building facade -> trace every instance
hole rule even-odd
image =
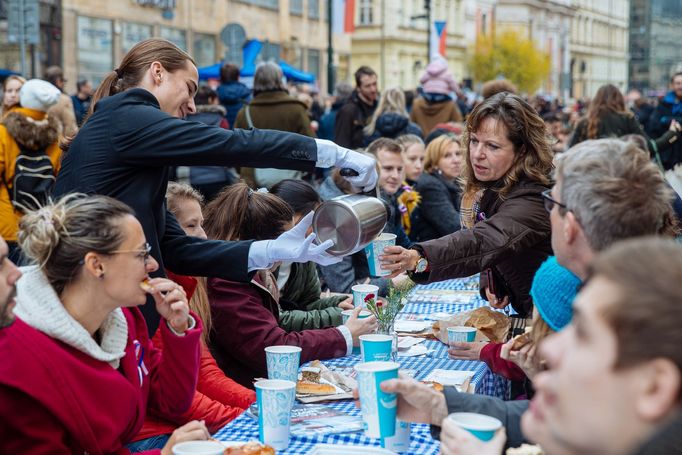
[[[630,60],[629,71],[631,88],[636,88],[651,95],[660,94],[667,89],[671,75],[682,70],[682,47],[679,42],[679,32],[682,28],[682,3],[678,0],[631,0],[630,13]]]
[[[352,67],[356,68],[362,65],[370,65],[379,75],[379,85],[381,89],[397,86],[407,89],[417,87],[419,79],[428,63],[428,30],[426,18],[422,17],[425,13],[424,0],[356,0],[355,32],[351,36]],[[447,39],[446,58],[456,81],[465,76],[465,63],[466,43],[464,37],[464,6],[462,0],[431,0],[431,19],[437,21],[446,21]]]
[[[75,80],[86,78],[97,83],[120,62],[123,56],[135,43],[150,37],[159,36],[168,39],[191,54],[199,67],[213,64],[224,59],[241,64],[241,49],[247,39],[258,39],[264,43],[259,57],[265,60],[282,58],[295,67],[315,74],[322,89],[326,89],[326,57],[327,41],[326,0],[121,0],[113,2],[104,2],[88,0],[62,0],[63,22],[63,66],[66,73],[68,91],[75,90]]]
[[[571,59],[570,63],[571,81],[570,93],[572,98],[592,97],[601,85],[610,83],[616,86],[622,91],[627,90],[628,80],[629,36],[629,22],[630,0],[572,0],[572,5],[575,9],[575,14],[571,23],[570,45],[571,49]]]

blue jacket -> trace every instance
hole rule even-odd
[[[171,166],[215,165],[220,166],[263,166],[294,169],[313,172],[317,158],[317,149],[314,139],[297,134],[263,130],[228,130],[173,117],[162,111],[156,98],[148,91],[136,88],[99,100],[93,114],[77,134],[63,160],[54,191],[55,197],[72,192],[96,193],[113,197],[131,206],[142,226],[153,257],[159,262],[159,270],[151,275],[162,276],[166,267],[179,275],[218,277],[233,281],[250,282],[251,276],[247,269],[250,241],[229,242],[204,240],[186,235],[173,215],[166,210],[165,195]],[[151,333],[155,332],[159,318],[154,305],[149,301],[142,309]]]
[[[394,139],[400,136],[408,134],[414,134],[423,139],[422,129],[415,123],[410,121],[409,118],[397,113],[384,113],[379,116],[375,125],[375,130],[373,134],[364,138],[364,146],[368,145],[373,141],[381,137],[384,137]]]
[[[231,129],[233,129],[237,114],[245,103],[250,102],[252,95],[251,89],[242,83],[240,82],[234,81],[219,85],[217,92],[220,103],[224,106],[227,112],[225,116]]]
[[[649,129],[653,137],[657,137],[663,135],[668,129],[672,120],[674,119],[682,123],[682,100],[677,100],[675,93],[671,91],[661,100],[651,116],[649,122]],[[662,163],[665,169],[671,169],[677,164],[682,162],[682,141],[677,139],[670,147],[665,150],[659,150]]]

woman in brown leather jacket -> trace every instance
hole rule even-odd
[[[420,284],[481,273],[481,294],[496,308],[503,308],[511,304],[520,317],[529,318],[532,312],[532,303],[529,293],[534,273],[551,252],[549,216],[543,205],[542,192],[548,189],[553,156],[545,124],[532,107],[518,96],[504,92],[487,99],[473,110],[468,119],[462,143],[466,163],[462,175],[463,194],[460,213],[462,229],[441,238],[413,245],[409,250],[398,247],[387,247],[384,252],[384,267],[398,273],[406,270],[411,272],[414,280]]]

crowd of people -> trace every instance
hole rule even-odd
[[[275,345],[301,346],[301,362],[349,356],[361,337],[378,329],[375,317],[360,318],[358,307],[344,323],[340,312],[353,309],[350,291],[355,284],[377,284],[380,295],[408,280],[425,283],[480,274],[480,295],[491,307],[509,315],[510,328],[504,343],[455,342],[448,347],[450,358],[485,361],[493,372],[512,380],[512,400],[463,393],[446,386],[444,394],[406,377],[382,383],[384,391],[397,393],[399,419],[430,424],[444,454],[501,454],[505,448],[534,442],[547,454],[649,454],[682,452],[682,358],[680,354],[682,247],[677,244],[680,199],[663,174],[681,163],[682,72],[671,76],[671,91],[653,107],[635,91],[624,96],[613,84],[601,87],[591,100],[567,107],[557,100],[524,96],[507,80],[487,81],[476,95],[458,84],[442,58],[428,64],[414,93],[395,86],[379,91],[379,75],[366,65],[355,71],[355,88],[341,83],[325,101],[307,87],[287,86],[276,63],[258,65],[251,89],[239,81],[239,67],[225,63],[217,90],[201,83],[192,57],[166,40],[153,38],[136,44],[96,88],[81,79],[72,98],[63,93],[64,78],[60,68],[49,68],[43,81],[12,76],[4,80],[0,132],[0,449],[8,453],[170,453],[176,442],[205,439],[243,413],[256,399],[252,381],[267,374],[264,348]],[[395,234],[397,242],[380,256],[388,276],[373,277],[363,250],[341,258],[327,253],[332,241],[318,243],[311,228],[314,211],[326,200],[358,192],[383,200],[388,215],[384,232]],[[445,417],[453,411],[477,412],[499,418],[505,427],[489,442],[481,442]],[[526,345],[518,347],[516,335],[530,332]]]

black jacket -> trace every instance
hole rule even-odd
[[[654,137],[663,135],[668,131],[671,121],[674,119],[682,123],[682,103],[677,101],[674,93],[670,92],[661,100],[651,116],[649,122],[649,129]],[[670,147],[665,150],[659,150],[662,162],[665,169],[671,169],[677,164],[682,163],[682,141],[678,140],[672,142]],[[679,135],[675,135],[674,138],[679,140]]]
[[[375,140],[382,137],[394,139],[402,135],[413,134],[423,139],[422,129],[415,123],[410,121],[409,118],[397,113],[391,112],[382,114],[378,117],[375,126],[375,131],[370,136],[366,136],[364,140],[365,147]]]
[[[314,139],[300,135],[264,130],[227,130],[173,117],[161,111],[157,99],[145,89],[132,89],[99,101],[93,114],[80,130],[64,157],[54,192],[56,197],[71,192],[97,193],[113,197],[131,206],[142,226],[148,243],[152,246],[152,256],[159,262],[160,268],[153,276],[162,276],[165,267],[180,275],[217,277],[229,280],[247,282],[251,279],[247,269],[250,241],[232,242],[212,241],[186,236],[174,216],[166,210],[165,196],[170,166],[216,165],[223,166],[262,166],[313,171],[318,156]],[[159,318],[154,306],[149,301],[142,309],[151,333],[155,332]]]
[[[356,149],[363,146],[363,130],[376,108],[377,104],[376,102],[371,106],[366,104],[360,99],[356,90],[338,112],[336,116],[334,134],[335,140],[338,145],[352,149]]]
[[[460,230],[460,216],[459,212],[461,197],[461,189],[458,185],[444,178],[436,172],[432,173],[423,172],[414,187],[421,197],[421,201],[411,214],[411,222],[410,238],[414,241],[419,242],[435,239]]]

